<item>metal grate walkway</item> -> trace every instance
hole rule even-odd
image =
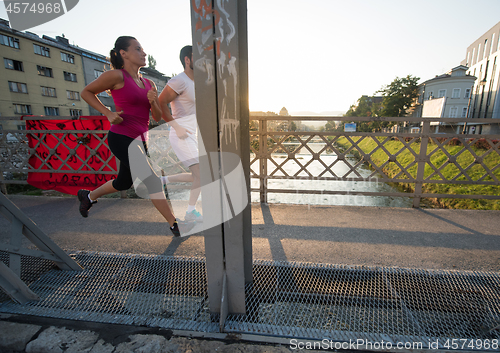
[[[423,349],[428,348],[431,342],[439,342],[441,349],[449,348],[445,343],[458,338],[458,348],[492,351],[499,351],[500,297],[500,273],[467,272],[351,266],[263,261],[254,261],[254,283],[247,286],[247,315],[229,315],[224,326],[225,332],[254,334],[268,336],[337,342],[364,340],[371,342],[413,343],[421,341]],[[208,307],[204,259],[175,257],[87,252],[78,252],[71,256],[85,269],[81,272],[61,271],[52,267],[48,261],[25,258],[22,264],[22,278],[41,299],[21,306],[0,295],[0,312],[107,323],[138,325],[203,332],[219,332],[219,323],[211,317]],[[8,255],[0,253],[0,260],[8,264]]]

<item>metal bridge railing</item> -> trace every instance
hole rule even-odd
[[[304,117],[282,116],[250,116],[250,166],[251,178],[258,180],[259,185],[250,190],[259,193],[260,202],[266,202],[269,193],[297,194],[350,195],[405,197],[413,198],[413,207],[419,207],[421,198],[500,199],[500,135],[485,135],[444,133],[432,133],[431,128],[438,124],[450,124],[458,128],[472,119],[414,118]],[[27,163],[36,150],[28,148],[26,130],[16,130],[2,129],[0,137],[0,185],[5,193],[5,184],[26,184],[27,172],[36,171]],[[296,179],[303,181],[335,181],[401,183],[411,185],[411,192],[384,192],[337,190],[333,187],[313,188],[269,188],[269,180]],[[292,121],[297,127],[298,121],[394,122],[393,128],[378,132],[306,131],[289,131]],[[490,195],[439,193],[425,193],[424,184],[443,184],[488,185],[494,187]],[[102,140],[102,131],[68,131],[64,134],[98,134]],[[59,120],[72,117],[30,117],[25,119]],[[19,117],[0,117],[0,122],[19,121]],[[419,127],[412,134],[409,128],[396,127],[403,124]],[[99,173],[117,173],[103,161],[107,171]],[[52,131],[29,131],[33,133],[48,134]],[[369,167],[370,173],[360,173],[361,168],[365,170]],[[61,169],[43,172],[62,173]],[[389,176],[388,169],[397,170]],[[450,152],[449,143],[456,145]],[[394,141],[398,143],[394,151]],[[72,157],[76,151],[70,151]],[[68,168],[60,168],[67,172]]]
[[[3,193],[7,193],[6,184],[28,184],[27,177],[29,172],[59,174],[75,173],[85,175],[97,174],[116,175],[119,162],[111,163],[116,158],[110,153],[105,153],[105,157],[95,151],[99,148],[109,151],[106,140],[107,130],[87,130],[74,123],[75,128],[71,130],[66,130],[35,129],[23,130],[8,128],[18,125],[20,121],[26,121],[26,125],[31,121],[41,120],[46,121],[76,121],[75,117],[23,116],[25,117],[0,117],[0,123],[3,127],[0,131],[0,185]],[[167,160],[163,164],[169,166],[168,173],[177,173],[186,172],[186,168],[181,165],[170,147],[164,147],[161,142],[161,132],[153,130],[150,134],[149,144],[157,155],[161,151],[161,156],[154,156],[159,160]],[[46,139],[49,134],[57,140],[55,146],[47,146]],[[92,148],[84,142],[92,139],[98,142],[97,148]],[[35,167],[29,163],[30,157],[36,156],[39,166]],[[33,137],[34,144],[33,148],[29,147],[27,133]],[[47,153],[43,154],[37,153],[37,147],[44,147]],[[85,157],[81,157],[77,152],[78,149],[85,149]],[[97,160],[100,167],[96,170],[90,163]],[[186,189],[180,185],[173,185],[168,189]],[[57,162],[57,168],[53,167],[51,162],[54,158]],[[121,198],[127,198],[126,191],[121,191]],[[91,117],[98,120],[105,119],[105,117]],[[58,152],[62,149],[64,153],[63,158]],[[68,140],[74,142],[69,145]],[[81,143],[73,143],[78,140]],[[80,163],[74,163],[76,159]]]
[[[85,140],[92,138],[99,142],[98,147],[107,147],[106,138],[107,130],[88,130],[75,126],[74,130],[62,129],[57,130],[43,129],[10,129],[5,127],[19,126],[18,122],[24,120],[28,124],[32,121],[50,121],[61,120],[76,121],[75,117],[23,116],[25,117],[0,117],[2,128],[0,138],[0,184],[4,193],[6,193],[6,184],[27,184],[27,176],[29,172],[56,174],[76,173],[81,174],[105,174],[116,175],[117,171],[114,163],[110,164],[114,157],[111,153],[107,158],[97,155],[96,150],[86,145]],[[101,166],[98,171],[94,171],[89,165],[91,159],[98,159]],[[83,159],[77,154],[77,149],[88,149],[87,157]],[[30,165],[29,161],[34,155],[40,162],[37,168]],[[49,135],[57,140],[54,146],[47,145],[46,140]],[[36,152],[39,147],[45,147],[47,151],[46,155],[41,155]],[[31,134],[34,142],[34,147],[29,147],[27,134]],[[58,168],[52,167],[51,160],[56,160]],[[80,141],[80,143],[68,144],[68,138],[73,141]],[[63,149],[66,157],[61,157],[59,153]],[[79,159],[78,167],[73,163],[75,159]],[[98,121],[100,117],[95,117]]]
[[[421,198],[445,198],[500,199],[500,135],[482,135],[447,133],[431,133],[431,127],[450,125],[460,129],[472,119],[417,118],[403,117],[378,118],[356,117],[304,117],[282,116],[251,116],[250,130],[251,158],[251,177],[259,180],[259,187],[250,191],[259,192],[261,202],[266,202],[268,193],[284,193],[334,195],[352,195],[409,197],[413,198],[413,207],[419,207]],[[412,192],[383,192],[336,190],[332,188],[315,189],[285,188],[271,188],[268,184],[269,180],[292,179],[305,180],[400,183],[411,184]],[[289,131],[293,123],[297,128],[297,121],[308,122],[312,121],[377,122],[393,122],[393,126],[380,132],[308,131]],[[428,193],[423,188],[424,184],[444,184],[489,185],[494,187],[493,194],[487,195],[440,193]],[[371,169],[371,173],[359,173],[363,169]],[[462,147],[447,148],[450,143]],[[401,128],[403,124],[417,128]],[[388,169],[396,170],[390,176]]]

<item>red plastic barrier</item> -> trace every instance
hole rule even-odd
[[[116,171],[116,161],[107,144],[107,133],[110,127],[110,123],[105,117],[83,116],[73,120],[26,120],[27,135],[30,148],[35,149],[35,153],[29,159],[29,165],[34,169],[28,173],[28,184],[46,190],[54,190],[69,194],[76,195],[79,189],[86,189],[93,190],[108,181],[115,178],[116,174],[102,174],[101,171]],[[75,130],[100,130],[94,133],[70,132]],[[57,170],[57,172],[36,172],[39,170]],[[93,171],[96,173],[81,173],[81,171]]]

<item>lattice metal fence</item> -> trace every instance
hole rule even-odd
[[[469,350],[500,351],[500,277],[499,273],[447,271],[264,261],[253,261],[253,283],[246,286],[246,315],[229,315],[222,327],[225,333],[244,333],[265,336],[304,340],[319,340],[333,348],[344,342],[384,342],[412,349],[449,349],[456,343],[458,349]],[[71,256],[85,269],[81,272],[63,271],[46,268],[38,279],[32,279],[30,287],[42,300],[21,305],[0,298],[0,312],[108,323],[142,325],[172,329],[205,332],[219,332],[218,318],[210,314],[207,296],[204,259],[193,258],[86,252],[78,252]]]
[[[109,163],[116,158],[108,152],[105,157],[95,152],[100,148],[104,148],[109,152],[106,140],[107,134],[106,130],[75,129],[71,130],[38,130],[34,129],[24,130],[2,129],[0,135],[0,184],[4,193],[6,193],[5,184],[27,184],[27,177],[29,172],[56,174],[76,173],[84,175],[98,174],[109,175],[116,175],[118,170]],[[148,145],[151,158],[155,162],[159,173],[173,174],[186,172],[189,170],[183,166],[164,137],[167,132],[161,125],[150,132],[150,139]],[[76,121],[75,117],[47,117],[23,117],[24,121],[43,120],[50,121],[59,120]],[[19,122],[20,118],[14,117],[0,117],[0,123],[6,124],[14,122]],[[45,138],[49,135],[58,141],[54,145],[47,145]],[[36,169],[29,163],[30,157],[34,157],[39,161],[39,165]],[[183,189],[187,187],[178,184],[169,186],[169,190]],[[37,147],[43,147],[49,152],[45,155],[40,155],[37,151]],[[29,148],[27,134],[32,136],[34,143],[34,148]],[[97,140],[97,145],[92,148],[85,143],[91,139]],[[91,161],[98,161],[100,167],[96,171],[94,166],[89,165]],[[81,157],[78,152],[79,149],[86,149],[85,157]],[[55,159],[59,167],[54,168],[51,162]],[[80,142],[68,145],[67,140]],[[64,158],[57,152],[63,149]],[[122,191],[122,197],[126,197],[126,193]]]
[[[250,166],[251,177],[258,181],[258,187],[253,187],[251,191],[259,193],[260,202],[267,202],[268,193],[412,197],[414,207],[419,207],[421,198],[449,198],[500,199],[500,135],[486,135],[443,133],[432,133],[430,129],[443,122],[455,126],[469,122],[470,119],[402,118],[371,118],[264,116],[253,116],[250,134],[251,150]],[[25,130],[4,130],[0,137],[0,184],[4,187],[6,183],[26,183],[26,176],[30,168],[28,161],[35,151],[28,148]],[[282,122],[317,121],[333,122],[347,119],[361,122],[366,121],[389,122],[418,126],[416,134],[397,128],[390,132],[289,131],[290,127]],[[281,179],[307,181],[335,181],[401,183],[411,185],[411,192],[386,192],[337,190],[333,187],[315,187],[310,183],[305,183],[306,187],[296,185],[292,188],[269,187],[270,182]],[[468,192],[453,194],[444,192],[432,193],[425,191],[425,184],[485,185],[490,187],[490,194],[477,194]],[[161,139],[153,139],[150,143],[157,159],[177,173],[185,171]],[[94,131],[67,131],[71,134],[94,133]],[[360,173],[361,169],[370,169],[370,173]],[[70,149],[69,159],[76,153]],[[3,122],[14,118],[0,118]],[[109,170],[100,173],[117,173]],[[89,162],[82,159],[82,166]],[[182,186],[174,186],[170,188],[185,188]],[[13,177],[20,174],[20,180]]]
[[[77,127],[78,119],[71,117],[23,117],[27,124],[34,122],[62,120],[74,123],[75,129],[61,129],[52,130],[48,128],[43,129],[17,130],[3,129],[0,138],[0,183],[5,193],[5,184],[27,184],[28,172],[33,172],[59,175],[76,173],[80,175],[91,175],[95,174],[110,175],[117,175],[117,169],[109,163],[114,160],[113,154],[109,153],[104,156],[97,153],[98,148],[103,148],[107,151],[106,130],[91,130]],[[0,117],[3,126],[13,122],[19,121],[19,118]],[[29,148],[27,133],[33,138],[33,147]],[[97,145],[91,147],[86,144],[90,139],[97,141]],[[39,166],[35,168],[29,162],[33,156]],[[98,170],[91,166],[92,161],[97,161],[100,166]],[[37,152],[40,147],[46,151],[45,155]],[[46,144],[49,136],[54,144]],[[86,153],[79,153],[82,149]]]
[[[250,135],[251,147],[251,177],[259,180],[259,186],[251,189],[255,192],[259,192],[261,202],[266,202],[268,193],[286,193],[336,195],[344,195],[348,194],[374,196],[410,197],[414,199],[413,207],[419,207],[421,198],[449,198],[500,199],[500,135],[485,135],[445,133],[436,132],[435,127],[451,125],[456,129],[471,119],[408,118],[299,117],[283,116],[253,116]],[[313,181],[336,181],[402,183],[411,185],[412,192],[384,192],[337,190],[333,188],[301,188],[297,186],[290,188],[268,187],[271,180],[289,179]],[[290,131],[290,124],[296,122],[325,121],[330,123],[335,120],[339,121],[374,122],[393,122],[394,126],[378,132],[311,131]],[[469,193],[456,194],[441,192],[433,193],[425,192],[424,184],[442,184],[487,185],[492,187],[489,195]],[[403,129],[399,125],[405,124],[416,126],[412,133],[410,128]],[[359,173],[362,168],[372,170],[368,173]],[[491,125],[499,125],[492,121]]]

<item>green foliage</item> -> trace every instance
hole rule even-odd
[[[259,122],[256,120],[250,120],[249,125],[249,130],[252,131],[258,131],[259,127]]]
[[[147,60],[148,58],[148,67],[152,69],[156,69],[156,65],[157,63],[153,56],[152,55],[148,55]]]
[[[373,97],[363,96],[358,99],[357,105],[352,105],[348,111],[346,112],[344,116],[353,117],[366,117],[377,116],[378,111],[380,105],[373,103]]]
[[[425,165],[424,176],[433,180],[442,180],[441,174],[445,180],[451,180],[456,177],[460,180],[468,180],[463,176],[458,177],[462,170],[468,169],[467,173],[472,180],[480,180],[486,172],[482,165],[475,163],[475,159],[469,150],[464,151],[462,146],[452,139],[443,147],[450,156],[456,156],[456,163],[448,163],[449,159],[448,155],[444,152],[431,140],[427,147],[427,153],[430,157],[430,164]],[[415,160],[419,153],[421,145],[419,140],[415,139],[410,145],[414,153],[407,149],[401,141],[394,139],[383,143],[387,152],[379,148],[370,155],[371,163],[379,167],[386,163],[382,169],[383,173],[391,177],[398,176],[399,179],[407,179],[416,177],[418,165]],[[465,185],[459,184],[432,184],[428,183],[423,185],[423,193],[451,194],[500,195],[500,187],[493,185],[469,184]],[[431,200],[438,206],[446,208],[465,209],[479,209],[500,210],[500,201],[483,199],[455,199],[451,198],[441,199],[436,199]],[[500,156],[491,149],[486,149],[484,143],[479,140],[470,147],[478,156],[483,157],[483,163],[491,170],[500,164]],[[374,138],[364,138],[356,145],[365,153],[371,153],[378,145]],[[342,137],[335,142],[342,148],[347,149],[352,145],[346,138]],[[413,191],[414,183],[398,183],[402,188]],[[496,168],[493,172],[497,178],[500,178],[500,169]],[[390,156],[396,156],[396,162],[387,162]],[[362,137],[350,137],[353,141],[358,142]],[[398,163],[407,170],[408,176],[403,172]],[[379,142],[384,142],[386,137],[378,137]],[[357,150],[352,150],[355,155]]]
[[[402,117],[406,115],[414,100],[418,95],[417,91],[418,81],[420,78],[409,75],[404,78],[396,78],[392,83],[386,86],[377,92],[381,92],[384,97],[381,112],[381,116],[390,117]]]
[[[17,194],[34,195],[38,196],[42,195],[42,190],[32,186],[28,184],[6,184],[7,192],[9,194]]]
[[[334,121],[328,121],[325,125],[325,131],[334,131],[336,130],[335,123]]]
[[[396,78],[394,81],[375,93],[382,93],[383,98],[381,103],[377,102],[376,96],[363,96],[359,98],[356,105],[352,105],[344,116],[349,117],[402,117],[406,115],[414,100],[418,96],[417,91],[418,82],[419,78],[409,75],[404,78]],[[378,132],[395,124],[391,122],[370,121],[372,122],[357,122],[357,131],[362,132]],[[340,130],[343,131],[343,123]]]

